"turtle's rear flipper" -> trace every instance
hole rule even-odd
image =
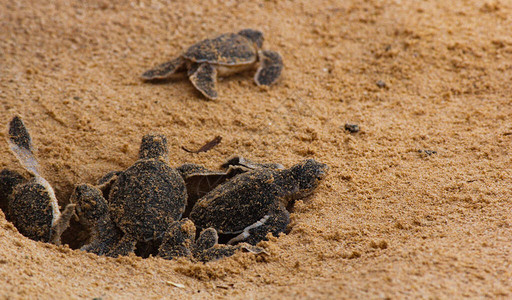
[[[281,74],[283,67],[283,62],[281,57],[279,53],[273,51],[265,50],[263,51],[259,51],[258,55],[260,64],[254,78],[255,81],[258,86],[265,85],[263,86],[268,86],[276,82]]]
[[[56,222],[52,225],[50,233],[50,237],[49,242],[56,245],[60,245],[61,243],[61,238],[62,234],[69,226],[70,220],[72,216],[73,216],[75,212],[75,208],[76,204],[68,204],[65,209],[60,215]]]
[[[172,60],[161,64],[152,69],[145,72],[141,75],[141,79],[147,81],[157,80],[172,79],[178,73],[185,71],[186,62],[181,56]]]
[[[196,64],[192,65],[189,71],[189,78],[193,85],[206,97],[212,100],[218,98],[217,87],[217,72],[216,68],[206,62],[201,64]]]

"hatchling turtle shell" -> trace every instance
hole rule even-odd
[[[114,221],[124,231],[129,234],[140,237],[144,240],[151,240],[164,234],[170,224],[174,221],[180,219],[184,211],[186,203],[186,193],[184,181],[176,171],[166,164],[158,160],[150,160],[146,161],[139,161],[120,174],[113,186],[109,197],[110,205],[110,212]]]
[[[240,34],[232,33],[226,33],[228,34],[223,34],[213,39],[206,39],[191,46],[183,55],[183,57],[197,63],[207,62],[212,64],[225,65],[234,65],[253,64],[257,59],[257,48],[254,47],[253,42]]]
[[[21,184],[15,187],[9,207],[9,215],[13,216],[12,221],[21,234],[33,240],[46,242],[50,240],[50,234],[53,215],[51,204],[51,198],[47,190],[43,185],[35,183],[34,181],[30,181],[24,184]]]
[[[269,172],[254,171],[239,175],[219,186],[199,200],[192,210],[190,217],[196,225],[202,228],[214,227],[219,233],[227,234],[240,233],[249,225],[255,223],[266,215],[270,206],[276,204],[277,198],[280,192],[277,186],[268,183],[274,181],[273,173]]]

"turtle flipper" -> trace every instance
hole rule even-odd
[[[108,204],[99,188],[86,184],[82,184],[77,186],[76,186],[70,201],[76,205],[76,210],[79,216],[80,222],[91,229],[92,238],[90,243],[83,246],[81,250],[97,254],[98,255],[105,255],[115,247],[122,237],[122,231],[114,225],[108,213]]]
[[[217,87],[217,69],[213,66],[207,63],[203,63],[201,64],[196,64],[192,65],[189,71],[189,78],[193,85],[206,97],[212,100],[218,98]]]
[[[25,169],[35,176],[39,176],[39,165],[33,153],[33,149],[30,135],[28,131],[23,122],[19,116],[15,116],[9,123],[9,136],[8,141],[10,148]]]
[[[112,257],[125,256],[135,251],[135,249],[137,241],[136,237],[133,236],[129,234],[125,233],[124,235],[114,248],[105,255]]]
[[[76,204],[68,204],[63,211],[60,216],[52,226],[51,228],[49,242],[56,245],[60,245],[61,243],[61,237],[63,233],[69,226],[71,218],[74,214],[75,212],[75,208]]]
[[[108,204],[100,190],[93,186],[86,184],[77,185],[71,196],[71,202],[76,205],[76,210],[80,218],[80,222],[91,227],[92,237],[92,242],[82,247],[81,250],[94,253],[98,255],[106,255],[112,257],[116,257],[122,255],[127,255],[135,251],[135,246],[138,240],[133,236],[122,232],[112,221],[108,212]]]
[[[290,222],[290,216],[288,211],[282,205],[278,205],[278,207],[270,211],[271,212],[255,223],[245,228],[240,234],[228,241],[228,244],[231,245],[235,244],[239,242],[245,242],[255,246],[259,242],[265,239],[267,234],[271,232],[274,236],[278,236],[278,234],[285,231],[287,226]]]
[[[274,83],[278,79],[281,74],[283,67],[283,62],[281,57],[279,53],[273,51],[265,50],[260,50],[258,54],[260,64],[254,78],[255,82],[259,86],[263,85],[268,86]]]
[[[165,234],[162,243],[159,248],[158,256],[159,256],[165,259],[172,259],[176,257],[191,257],[191,249],[193,246],[195,235],[196,228],[192,221],[188,219],[183,219],[173,223]]]
[[[170,61],[161,64],[152,69],[145,72],[141,75],[141,79],[145,81],[158,80],[168,79],[172,78],[179,73],[185,71],[186,62],[187,61],[180,56]]]
[[[285,169],[283,165],[278,163],[257,163],[240,156],[234,156],[226,161],[225,163],[221,165],[221,168],[226,169],[237,167],[240,167],[250,169],[258,169],[265,168],[272,169],[281,170]]]
[[[96,186],[103,194],[104,199],[108,199],[111,188],[114,183],[122,172],[120,171],[111,171],[106,174],[101,178],[97,181]]]
[[[194,257],[199,256],[200,256],[202,252],[206,250],[215,246],[218,242],[218,236],[217,231],[213,228],[210,227],[202,231],[199,236],[194,245],[192,252],[194,256]]]

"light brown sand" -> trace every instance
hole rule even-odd
[[[112,259],[32,241],[20,235],[0,213],[0,295],[4,298],[205,298],[214,297],[241,298],[409,298],[512,297],[511,167],[512,135],[512,3],[505,1],[213,1],[210,7],[199,6],[204,1],[102,1],[54,1],[0,0],[0,115],[3,125],[15,114],[20,114],[31,131],[44,172],[64,205],[76,183],[93,182],[108,171],[125,169],[135,161],[141,135],[155,131],[168,135],[173,165],[192,162],[212,168],[235,153],[259,161],[281,162],[288,167],[310,156],[331,166],[330,175],[314,196],[296,204],[290,233],[263,244],[272,255],[263,258],[246,253],[208,264],[135,257]],[[214,102],[203,99],[187,80],[155,85],[141,82],[137,77],[146,69],[173,57],[197,40],[248,27],[260,29],[266,34],[265,48],[280,51],[287,65],[281,80],[268,90],[257,88],[250,72],[219,81],[220,98]],[[22,170],[7,146],[4,129],[0,141],[0,167]],[[183,146],[195,149],[218,134],[223,137],[222,143],[208,153],[192,154],[179,149]],[[361,125],[361,133],[351,134],[342,129],[346,121]],[[421,149],[438,151],[430,157],[417,151]],[[378,79],[386,83],[385,89],[376,85]],[[75,225],[74,235],[84,236]]]

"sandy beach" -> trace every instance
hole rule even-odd
[[[235,154],[260,162],[276,162],[288,167],[310,157],[330,166],[329,174],[314,194],[295,203],[287,233],[259,244],[269,255],[238,253],[231,257],[207,263],[134,256],[108,258],[77,250],[89,238],[89,231],[74,219],[63,237],[63,247],[31,240],[21,235],[0,210],[0,298],[5,299],[412,299],[512,298],[512,167],[512,4],[508,1],[394,1],[388,0],[244,1],[167,1],[163,0],[117,1],[57,1],[3,0],[0,5],[0,167],[27,174],[7,145],[7,124],[12,117],[20,114],[30,131],[42,171],[55,190],[61,208],[67,204],[76,183],[93,183],[109,171],[126,169],[136,161],[142,135],[155,132],[167,135],[172,167],[192,162],[213,169]],[[269,88],[258,87],[253,80],[254,70],[218,79],[219,99],[207,100],[185,78],[157,84],[145,83],[139,77],[145,70],[173,58],[198,41],[246,28],[260,29],[266,37],[263,48],[280,52],[285,66],[280,80]],[[208,152],[190,154],[181,148],[196,149],[218,135],[223,141]],[[360,132],[352,133],[344,128],[346,123],[359,125]]]

